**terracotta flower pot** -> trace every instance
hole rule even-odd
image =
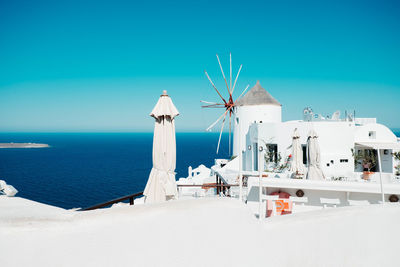
[[[363,174],[363,179],[365,180],[369,180],[371,175],[375,173],[374,172],[366,171],[364,171]]]

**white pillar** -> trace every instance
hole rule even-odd
[[[383,188],[382,175],[381,162],[380,151],[381,150],[377,149],[378,159],[378,163],[380,179],[381,194],[382,198],[382,204],[386,203],[385,202],[384,192]]]
[[[192,168],[190,165],[188,168],[188,178],[191,178],[192,176]]]
[[[257,147],[258,157],[258,161],[259,179],[259,220],[262,220],[262,176],[261,159],[261,154],[260,147]]]
[[[243,198],[242,196],[243,192],[242,183],[243,178],[242,171],[242,161],[243,155],[241,145],[241,138],[239,138],[239,149],[238,153],[239,161],[239,199],[241,202]],[[240,131],[240,123],[239,121],[238,125],[239,133]]]

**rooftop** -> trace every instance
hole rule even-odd
[[[281,104],[268,92],[262,87],[261,86],[259,81],[257,81],[256,85],[241,98],[237,101],[237,105],[239,106],[256,105],[272,105],[281,106]]]
[[[399,234],[400,207],[397,203],[324,209],[276,217],[260,222],[243,203],[231,198],[184,199],[162,203],[129,206],[128,204],[106,209],[80,212],[60,209],[20,198],[0,197],[0,236],[1,266],[52,266],[57,263],[62,266],[234,266],[327,266],[395,266],[398,261],[398,253],[397,238]],[[221,230],[226,236],[215,242],[221,235]],[[301,245],[291,245],[297,239]],[[34,212],[30,211],[28,207],[34,207]]]

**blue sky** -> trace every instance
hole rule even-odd
[[[215,55],[219,54],[226,72],[228,72],[229,52],[233,54],[233,68],[235,73],[241,63],[243,67],[235,92],[237,96],[247,84],[254,85],[257,80],[276,98],[283,104],[283,120],[300,119],[304,106],[311,106],[316,113],[330,114],[337,110],[356,110],[357,115],[363,117],[377,117],[379,122],[393,128],[400,128],[399,110],[400,96],[400,5],[395,1],[199,1],[148,1],[25,1],[0,1],[0,131],[152,131],[153,121],[148,115],[163,89],[167,90],[181,113],[176,122],[178,131],[202,131],[218,117],[218,111],[201,109],[199,100],[218,100],[218,96],[209,84],[203,72],[206,68],[219,88],[225,90]]]

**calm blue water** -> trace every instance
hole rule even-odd
[[[0,178],[12,185],[19,190],[18,196],[64,208],[85,207],[143,190],[152,166],[152,133],[70,133],[66,134],[56,133],[49,134],[39,133],[0,133],[0,142],[32,142],[49,144],[51,148],[29,149],[0,149]],[[196,167],[200,164],[212,165],[215,157],[218,134],[212,133],[177,133],[177,178],[187,176],[187,169],[189,165]],[[224,158],[228,157],[227,145],[227,135],[224,135],[219,157]]]

